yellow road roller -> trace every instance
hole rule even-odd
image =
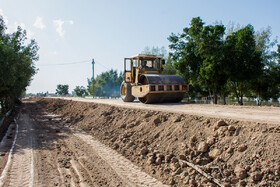
[[[156,55],[138,54],[140,55],[133,56],[129,58],[124,58],[124,80],[121,85],[120,91],[121,93],[121,97],[124,102],[133,102],[136,97],[138,98],[140,102],[147,104],[152,103],[175,102],[179,102],[183,99],[184,95],[188,90],[188,85],[184,83],[184,81],[181,76],[177,75],[170,75],[162,74],[163,70],[163,66],[165,62],[162,55]]]

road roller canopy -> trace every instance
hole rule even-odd
[[[135,55],[130,58],[135,59],[141,58],[150,59],[157,59],[157,58],[161,59],[164,57],[162,55],[158,55],[144,54],[137,54],[139,55]]]
[[[142,54],[137,54],[139,55],[135,55],[129,58],[125,58],[125,61],[131,61],[133,67],[142,69],[143,68],[147,70],[151,69],[156,70],[160,70],[162,68],[162,64],[164,64],[163,56],[162,55],[158,55]],[[126,62],[127,66],[129,63]],[[126,68],[129,69],[131,68]]]

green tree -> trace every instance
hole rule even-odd
[[[249,25],[233,33],[226,38],[226,50],[225,55],[228,63],[227,69],[229,77],[231,87],[240,105],[243,105],[243,98],[244,94],[248,93],[250,85],[250,81],[257,79],[260,77],[262,71],[263,65],[261,57],[261,52],[256,51],[256,43],[254,35],[254,29],[252,25]]]
[[[169,55],[163,66],[163,74],[169,74],[174,75],[172,74],[177,74],[177,71],[174,66],[175,61],[171,58],[171,55]]]
[[[200,35],[203,29],[204,24],[199,17],[191,19],[190,27],[183,28],[183,34],[176,34],[172,33],[168,38],[171,44],[169,46],[172,52],[170,53],[174,61],[177,61],[173,64],[178,71],[180,75],[184,78],[185,82],[188,82],[190,86],[190,90],[188,93],[189,96],[195,97],[206,96],[205,93],[206,88],[199,83],[200,68],[202,65],[203,60],[197,53],[199,49]]]
[[[270,41],[271,33],[271,27],[262,30],[258,32],[257,31],[255,35],[256,43],[256,51],[260,53],[261,53],[261,59],[263,64],[263,68],[262,71],[257,79],[253,79],[250,83],[250,87],[252,91],[252,96],[258,98],[258,105],[262,105],[261,104],[263,100],[267,100],[271,98],[275,99],[279,97],[279,86],[280,82],[279,77],[280,67],[279,69],[279,64],[276,63],[275,54],[276,52],[271,49],[276,45],[277,40]]]
[[[277,57],[278,55],[278,60],[280,63],[280,45],[278,43],[278,52]]]
[[[87,89],[83,86],[76,86],[76,88],[74,90],[75,94],[79,97],[83,97],[88,96],[88,94]]]
[[[94,81],[95,91],[94,95],[100,97],[118,97],[120,94],[120,86],[123,80],[123,74],[121,71],[118,75],[118,72],[115,70],[111,69],[111,70],[104,72],[97,76]],[[92,96],[93,90],[92,83],[92,79],[88,79],[88,84],[87,89],[88,87],[88,91]]]
[[[56,94],[64,96],[68,94],[69,94],[69,85],[65,84],[67,85],[60,84],[58,86],[57,84]]]
[[[213,93],[213,103],[217,105],[217,97],[218,93],[221,93],[227,81],[227,75],[224,68],[227,64],[226,63],[224,53],[224,43],[223,39],[225,28],[223,25],[217,25],[213,26],[211,25],[204,27],[202,32],[201,39],[199,54],[203,60],[202,65],[200,69],[200,74],[202,83],[206,85],[209,91]]]
[[[37,53],[39,48],[35,40],[31,40],[30,44],[25,45],[26,41],[26,31],[18,27],[16,32],[9,34],[5,34],[6,27],[2,17],[0,17],[0,80],[0,102],[3,113],[8,110],[14,106],[15,101],[17,101],[31,81],[32,76],[36,73],[36,69],[34,65],[34,61],[37,61],[39,58]]]
[[[262,105],[261,104],[263,100],[268,100],[272,98],[273,100],[277,100],[280,96],[280,65],[274,62],[271,62],[263,71],[261,77],[255,81],[255,86],[253,90],[257,94],[258,100],[258,105]]]
[[[213,103],[217,104],[217,94],[221,91],[227,80],[227,75],[224,69],[226,61],[223,53],[224,51],[224,43],[223,39],[225,28],[223,25],[219,25],[211,26],[213,25],[204,26],[204,22],[198,17],[191,20],[190,27],[183,28],[183,33],[176,35],[172,33],[168,39],[171,43],[169,46],[172,51],[172,58],[176,61],[175,66],[179,73],[184,77],[185,81],[190,83],[193,86],[190,88],[200,87],[201,92],[208,90],[211,97],[213,94]]]

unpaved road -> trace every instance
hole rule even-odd
[[[113,99],[93,99],[85,98],[69,97],[65,97],[62,99],[77,101],[88,102],[92,102],[112,105],[119,106],[127,108],[142,109],[146,109],[156,111],[160,111],[180,113],[196,115],[219,118],[228,119],[232,119],[245,121],[265,123],[280,124],[280,107],[271,107],[263,106],[259,107],[255,106],[239,106],[221,105],[199,104],[173,103],[155,104],[143,104],[139,102],[126,103],[121,100]]]
[[[67,127],[62,122],[60,117],[44,112],[37,103],[27,102],[20,111],[16,124],[12,125],[7,137],[3,139],[0,148],[1,157],[0,158],[0,186],[163,186],[163,184],[144,172],[138,167],[122,156],[113,150],[96,140],[90,135],[82,131]]]

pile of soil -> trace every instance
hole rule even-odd
[[[140,109],[132,109],[94,103],[77,102],[69,100],[53,99],[36,99],[40,105],[48,110],[61,116],[64,126],[76,127],[85,131],[108,146],[114,149],[139,166],[146,172],[166,184],[177,186],[215,186],[219,185],[232,186],[280,186],[280,126],[276,124],[270,124],[264,123],[239,121],[230,119],[210,118],[193,115],[163,112]]]

